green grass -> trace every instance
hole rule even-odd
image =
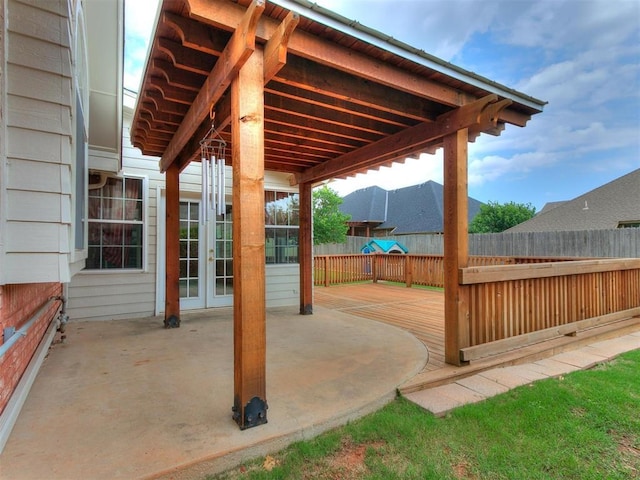
[[[482,402],[458,408],[443,418],[437,418],[404,399],[400,398],[379,411],[344,427],[326,433],[313,440],[297,443],[265,460],[276,466],[267,471],[264,458],[243,465],[231,471],[207,479],[507,479],[640,479],[640,349],[595,368],[521,387]]]

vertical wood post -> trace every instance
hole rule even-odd
[[[412,286],[413,276],[413,263],[412,258],[411,258],[407,255],[404,256],[405,270],[405,284],[408,289]]]
[[[373,283],[377,283],[378,281],[378,271],[379,267],[378,258],[378,254],[377,252],[373,252],[369,255],[371,255],[372,269],[372,279]]]
[[[234,396],[233,417],[242,430],[267,423],[266,379],[265,249],[264,194],[264,123],[263,56],[262,49],[256,49],[241,69],[231,85],[231,114],[233,174],[233,237],[234,307]]]
[[[166,205],[165,228],[165,313],[164,324],[165,328],[176,328],[180,326],[180,309],[179,278],[180,256],[179,252],[180,242],[180,227],[179,210],[180,206],[179,181],[179,168],[177,164],[173,164],[166,170]]]
[[[324,273],[325,287],[329,287],[330,285],[330,270],[329,261],[330,257],[329,256],[325,256],[324,261]]]
[[[445,361],[450,364],[461,365],[460,349],[470,345],[469,320],[468,287],[459,284],[459,269],[468,266],[468,206],[467,165],[468,129],[463,129],[444,138],[444,277],[445,299]]]
[[[300,273],[300,314],[305,315],[313,314],[313,245],[312,222],[312,189],[310,183],[303,183],[299,185],[299,251]]]

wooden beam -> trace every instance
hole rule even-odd
[[[616,322],[636,316],[640,316],[640,308],[636,307],[630,309],[581,320],[529,333],[506,338],[487,343],[461,349],[461,353],[463,361],[473,361],[485,357],[499,354],[561,336],[568,335],[572,336],[579,331],[601,326],[610,323]]]
[[[449,108],[431,101],[416,102],[416,98],[410,94],[388,86],[316,63],[309,60],[295,55],[291,55],[286,67],[276,76],[274,80],[291,88],[298,88],[311,94],[316,93],[332,98],[350,102],[358,106],[374,108],[381,111],[396,115],[400,115],[416,121],[434,120],[438,115],[444,112]]]
[[[169,57],[174,65],[178,68],[198,74],[205,75],[209,75],[215,63],[215,57],[203,55],[201,53],[185,47],[181,44],[165,38],[158,38],[156,43],[157,49]]]
[[[314,167],[294,177],[298,183],[310,182],[315,183],[342,175],[351,173],[357,169],[372,168],[392,160],[405,157],[412,153],[418,152],[425,148],[433,146],[433,142],[440,142],[447,136],[461,129],[471,127],[488,128],[494,125],[494,109],[486,108],[497,101],[497,95],[488,96],[439,116],[436,122],[423,123],[404,130],[341,156]]]
[[[466,128],[445,137],[444,142],[444,272],[445,306],[445,359],[447,363],[458,365],[464,364],[461,358],[461,349],[470,346],[469,315],[469,286],[460,286],[458,274],[459,270],[468,266],[468,208],[467,163],[468,133]]]
[[[617,259],[577,260],[530,264],[502,265],[471,267],[462,269],[459,273],[460,284],[470,284],[542,278],[547,278],[559,276],[579,275],[593,273],[621,271],[625,270],[640,269],[640,259]]]
[[[214,35],[208,25],[168,12],[163,12],[159,22],[170,27],[174,30],[179,37],[183,46],[211,55],[218,56],[223,52],[229,37],[222,35]]]
[[[160,161],[160,171],[164,172],[175,159],[199,126],[209,113],[213,104],[218,101],[240,69],[251,55],[255,48],[255,33],[258,21],[265,8],[265,0],[253,0],[242,17],[235,31],[226,47],[207,78]]]
[[[257,49],[248,59],[231,84],[231,116],[233,172],[233,204],[234,336],[234,396],[233,417],[241,429],[257,426],[267,422],[266,382],[266,323],[265,300],[265,234],[264,211],[264,106],[263,83],[264,75],[262,49]]]
[[[299,16],[291,11],[283,21],[280,27],[266,45],[265,50],[265,64],[264,85],[286,64],[286,51],[287,43],[291,33],[298,24]],[[209,130],[211,126],[209,121],[205,119],[198,128],[177,156],[176,161],[180,166],[180,170],[184,169],[193,158],[199,147],[199,141]],[[230,122],[231,109],[230,104],[230,96],[223,96],[215,108],[217,122],[216,127],[219,131],[223,130]],[[172,22],[183,24],[183,28],[187,28],[186,22],[193,24],[194,22],[183,17],[172,18]],[[267,54],[271,63],[267,65]]]
[[[206,77],[201,74],[194,73],[186,70],[176,69],[172,63],[168,61],[159,59],[152,59],[150,65],[150,71],[154,73],[158,73],[164,77],[168,85],[178,88],[190,91],[198,92],[202,83]]]
[[[349,99],[345,99],[334,96],[330,96],[325,93],[321,93],[316,90],[310,90],[294,86],[274,80],[264,88],[267,94],[272,94],[317,106],[328,108],[341,112],[359,116],[365,118],[372,119],[402,128],[414,125],[416,122],[410,119],[410,115],[391,113],[379,108],[368,105],[364,106]],[[423,121],[427,118],[435,119],[437,115],[430,116],[419,119]]]
[[[281,69],[287,62],[287,47],[289,40],[299,21],[299,15],[294,12],[289,13],[275,31],[265,46],[264,55],[264,84],[266,85]]]
[[[423,75],[396,68],[394,64],[371,60],[366,54],[356,52],[350,48],[301,30],[295,30],[288,45],[290,53],[323,65],[364,78],[376,83],[385,85],[440,103],[454,107],[460,106],[474,100],[473,96],[463,94],[453,86],[448,86],[427,78]],[[187,0],[190,16],[195,19],[229,31],[233,30],[243,12],[242,7],[219,0]],[[265,41],[272,36],[273,32],[279,25],[276,19],[265,17],[260,20],[255,37]],[[522,126],[531,118],[528,114],[510,110],[501,112],[501,120]]]
[[[180,259],[179,249],[180,243],[179,192],[179,170],[175,167],[167,169],[166,176],[166,204],[165,235],[165,309],[164,324],[165,328],[176,328],[180,326],[180,316],[179,275]]]
[[[392,65],[377,61],[372,62],[369,56],[358,53],[347,47],[326,40],[307,32],[296,30],[292,35],[289,45],[290,53],[313,60],[315,62],[357,75],[395,88],[399,86],[406,91],[453,106],[459,106],[468,100],[461,97],[460,92],[454,88],[444,86],[436,82],[406,71],[402,72]],[[225,1],[198,0],[187,0],[190,17],[230,31],[236,27],[243,10],[241,6]],[[276,19],[265,17],[259,23],[256,34],[258,38],[265,41],[272,37],[279,24]]]
[[[310,183],[299,184],[299,252],[300,274],[300,315],[308,315],[313,313],[313,245],[312,222],[312,187]]]

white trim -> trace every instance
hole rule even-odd
[[[82,274],[105,274],[128,273],[147,273],[149,270],[148,253],[149,239],[149,179],[148,175],[133,173],[129,174],[125,170],[116,174],[107,173],[107,178],[133,178],[142,180],[142,187],[143,216],[142,220],[143,232],[142,249],[143,247],[142,258],[142,268],[132,269],[83,269]],[[91,219],[88,218],[88,206],[87,209],[87,220],[86,218],[87,230]],[[111,223],[120,223],[122,222],[114,221]],[[87,202],[89,197],[87,193]],[[87,234],[87,243],[88,241],[88,232]]]
[[[164,287],[164,281],[162,281],[161,276],[165,274],[165,270],[163,266],[162,273],[160,266],[166,264],[164,257],[165,253],[161,247],[161,243],[160,239],[162,234],[165,215],[166,193],[166,189],[160,185],[156,185],[156,257],[155,292],[155,298],[154,313],[157,317],[165,309],[161,307],[164,302],[164,297],[163,293]]]

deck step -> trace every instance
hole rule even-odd
[[[399,387],[400,394],[405,395],[440,386],[454,383],[460,380],[491,369],[508,366],[534,362],[548,357],[580,348],[601,341],[622,336],[636,332],[640,332],[640,316],[635,316],[578,332],[576,336],[564,336],[548,340],[516,350],[470,362],[470,364],[461,367],[450,365],[445,365],[437,370],[423,371]]]

